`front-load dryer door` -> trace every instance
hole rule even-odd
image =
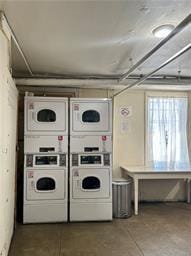
[[[40,132],[48,132],[52,133],[54,132],[58,132],[63,134],[67,132],[67,102],[63,100],[64,101],[48,101],[50,100],[45,101],[29,100],[29,99],[26,101],[25,108],[26,113],[25,117],[26,121],[25,119],[26,132],[28,133],[37,134]]]
[[[86,169],[79,168],[77,169],[73,169],[72,172],[72,186],[73,198],[80,199],[88,199],[105,198],[109,198],[111,191],[110,192],[111,184],[110,169],[104,168],[97,169],[95,168],[86,168]]]
[[[105,100],[107,101],[102,101],[98,102],[94,101],[88,101],[86,102],[85,100],[82,102],[75,101],[70,104],[72,104],[71,109],[72,109],[71,114],[71,126],[72,130],[71,133],[82,133],[87,134],[87,132],[92,133],[94,132],[107,133],[111,132],[112,129],[111,124],[111,101]]]
[[[27,170],[26,175],[26,199],[29,200],[58,200],[65,199],[66,189],[67,184],[66,183],[66,171],[64,170],[60,170],[50,169],[48,170]]]

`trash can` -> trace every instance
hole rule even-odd
[[[131,217],[132,213],[131,199],[132,189],[132,180],[131,178],[127,179],[119,178],[118,179],[114,179],[112,183],[112,187],[113,197],[112,195],[113,201],[113,217],[116,218],[126,218]]]

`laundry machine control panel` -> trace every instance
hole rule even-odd
[[[33,155],[32,154],[28,154],[27,156],[26,154],[26,167],[33,167]]]
[[[109,153],[105,154],[72,154],[71,161],[71,165],[74,166],[84,166],[82,167],[91,166],[110,166],[111,162],[111,154]]]
[[[110,154],[104,154],[103,156],[104,166],[110,166]]]
[[[51,153],[53,154],[58,153],[56,154],[66,153],[68,150],[68,136],[60,135],[54,135],[50,136],[44,135],[27,135],[25,136],[24,145],[24,151],[26,154],[31,153],[29,154],[42,153],[46,153],[44,154]]]
[[[66,154],[61,154],[60,157],[60,163],[59,161],[60,165],[61,166],[66,166],[66,160],[67,162]]]
[[[55,147],[39,147],[39,152],[43,153],[54,152],[55,152]]]
[[[67,164],[67,158],[66,154],[50,155],[44,155],[27,154],[26,157],[26,167],[53,167],[53,166],[57,167],[66,166]]]
[[[85,152],[86,153],[97,153],[97,152],[101,153],[112,152],[112,136],[106,135],[96,135],[92,136],[88,135],[83,135],[77,136],[75,135],[70,137],[70,149],[71,153]]]
[[[84,152],[99,152],[99,147],[84,147]]]
[[[78,166],[79,164],[78,158],[78,154],[72,154],[72,166]]]

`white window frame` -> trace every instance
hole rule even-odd
[[[157,92],[146,92],[145,95],[145,165],[147,166],[151,165],[150,164],[148,156],[149,155],[149,151],[148,146],[149,148],[148,141],[148,101],[149,97],[156,97],[163,98],[161,97],[168,98],[166,97],[173,98],[187,98],[188,102],[188,112],[187,117],[189,117],[189,96],[187,92],[172,92],[166,91],[168,92],[155,91]],[[186,120],[188,120],[187,125],[187,127],[189,123],[189,119]],[[188,131],[188,126],[187,129]],[[189,137],[189,132],[188,135]]]

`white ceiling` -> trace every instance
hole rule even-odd
[[[103,1],[99,0],[95,1],[55,1],[39,1],[35,0],[31,1],[27,0],[23,1],[14,0],[8,1],[0,2],[0,7],[3,2],[3,9],[14,32],[27,58],[34,73],[67,75],[72,77],[76,75],[114,76],[122,74],[146,53],[161,40],[153,37],[152,30],[158,26],[166,23],[176,25],[184,19],[191,11],[191,0],[149,0]],[[181,34],[172,39],[147,61],[133,73],[135,74],[144,74],[156,67],[190,42],[191,24]],[[190,76],[191,64],[191,52],[187,52],[180,58],[159,72],[159,74],[173,75],[177,75],[180,69],[182,76]],[[27,70],[20,56],[14,47],[13,54],[13,67],[16,73],[26,73]]]

